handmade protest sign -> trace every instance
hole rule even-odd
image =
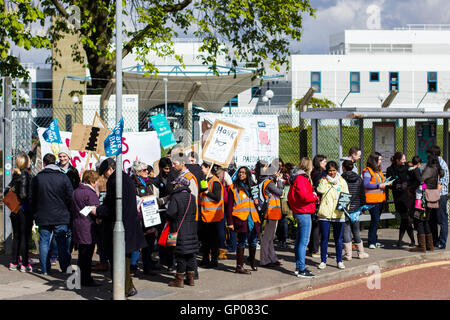
[[[103,143],[110,131],[108,129],[96,127],[90,125],[86,125],[75,123],[72,130],[73,134],[71,139],[69,149],[74,150],[89,152],[97,153],[101,156],[105,156],[105,151]]]
[[[239,140],[244,130],[242,127],[220,120],[216,119],[212,127],[204,147],[202,150],[202,159],[221,166],[227,168],[231,161],[237,146]]]

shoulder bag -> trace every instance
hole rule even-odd
[[[167,221],[163,231],[162,232],[160,239],[158,242],[159,245],[170,247],[176,246],[177,240],[177,236],[180,229],[184,220],[188,210],[189,210],[190,205],[192,196],[193,195],[189,194],[189,201],[186,210],[178,228],[176,232],[170,233],[169,230],[170,225],[169,221]]]
[[[11,188],[7,189],[6,193],[3,198],[2,201],[10,210],[13,213],[18,213],[21,207],[21,205],[19,201],[19,199],[13,188],[9,187]]]

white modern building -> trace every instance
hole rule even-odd
[[[292,99],[301,99],[310,87],[316,88],[314,96],[320,98],[326,98],[334,102],[337,106],[350,107],[381,107],[382,102],[394,88],[399,92],[390,106],[391,108],[418,107],[433,111],[442,111],[444,105],[450,98],[450,25],[410,25],[406,28],[390,30],[347,30],[330,36],[330,54],[322,55],[292,55],[291,60],[291,71],[288,78],[292,81]]]

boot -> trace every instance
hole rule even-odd
[[[426,241],[425,234],[418,234],[418,246],[409,250],[411,252],[426,252]]]
[[[219,247],[219,254],[218,259],[224,260],[227,259],[226,253],[229,251],[225,249],[220,249]]]
[[[343,259],[343,260],[350,261],[352,260],[352,243],[350,242],[348,243],[343,243],[344,250]]]
[[[251,268],[253,271],[257,271],[258,269],[257,270],[255,255],[256,257],[256,248],[249,248],[249,261]]]
[[[426,239],[426,250],[430,251],[434,251],[434,247],[432,234],[427,234],[425,235]]]
[[[244,259],[244,248],[237,248],[236,251],[236,257],[237,265],[235,271],[236,273],[247,274],[251,274],[251,272],[244,269],[243,265]]]
[[[358,258],[361,259],[365,259],[369,257],[369,254],[365,253],[364,248],[362,240],[360,243],[356,244],[357,249],[358,253]]]
[[[176,273],[175,279],[174,281],[170,281],[168,285],[172,287],[175,287],[184,288],[184,273]]]
[[[194,271],[187,271],[186,273],[186,277],[185,284],[190,286],[194,286]]]

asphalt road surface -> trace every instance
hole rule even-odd
[[[366,273],[358,276],[336,281],[304,290],[288,293],[267,299],[294,300],[450,300],[450,260],[441,260],[439,261],[429,261],[421,263],[395,267],[380,270],[376,265],[371,266]],[[310,270],[314,273],[314,269]],[[299,277],[299,281],[303,280]]]

